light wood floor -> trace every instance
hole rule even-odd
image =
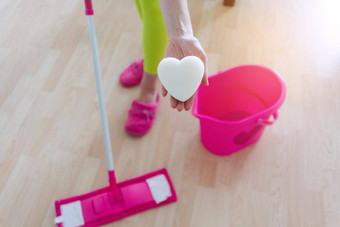
[[[340,26],[339,1],[297,0],[278,1],[270,0],[237,0],[234,8],[222,7],[222,0],[189,0],[193,26],[196,34],[208,54],[210,74],[241,64],[253,63],[268,66],[281,74],[287,85],[287,97],[280,111],[280,120],[267,129],[258,143],[228,157],[218,157],[206,151],[199,141],[199,122],[188,112],[178,113],[170,108],[168,98],[162,98],[156,122],[150,133],[141,138],[132,138],[125,133],[123,126],[130,103],[138,94],[138,88],[126,89],[118,84],[118,75],[128,64],[142,56],[141,34],[142,28],[133,0],[96,0],[94,4],[96,14],[95,18],[112,142],[118,180],[126,180],[166,166],[171,176],[178,195],[178,202],[129,217],[108,226],[194,226],[204,227],[251,226],[268,227],[277,226],[318,226],[340,227]],[[55,200],[91,191],[107,185],[106,163],[86,19],[83,13],[83,1],[1,0],[0,7],[0,226],[53,226]]]

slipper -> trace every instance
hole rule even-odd
[[[124,71],[120,74],[120,78],[119,79],[121,84],[126,87],[131,87],[140,84],[141,81],[143,76],[143,70],[144,72],[143,65],[143,58],[142,58],[137,61],[131,64],[131,65],[124,69]]]
[[[128,113],[128,118],[125,124],[125,130],[130,134],[136,136],[140,136],[146,133],[150,130],[155,119],[157,110],[159,103],[159,96],[157,93],[157,97],[155,102],[153,103],[146,103],[135,100],[132,102],[131,107]]]

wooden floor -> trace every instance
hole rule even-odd
[[[199,140],[199,121],[188,112],[178,113],[170,108],[168,98],[162,99],[155,124],[150,133],[141,138],[132,138],[126,134],[123,127],[131,100],[137,96],[139,87],[126,89],[119,86],[118,75],[128,64],[142,56],[141,32],[142,26],[133,1],[111,0],[96,0],[94,4],[96,14],[95,18],[114,157],[119,182],[164,167],[168,169],[178,195],[178,202],[129,217],[108,226],[171,226],[228,227],[318,226],[340,227],[340,21],[338,1],[296,0],[277,1],[269,0],[237,0],[234,8],[223,7],[222,0],[189,0],[189,4],[195,33],[208,55],[210,75],[237,65],[250,63],[268,66],[281,74],[287,84],[287,97],[280,111],[280,120],[267,129],[258,143],[228,157],[215,156],[205,150]],[[55,200],[91,191],[107,185],[106,163],[86,19],[83,13],[83,2],[66,0],[48,1],[1,0],[0,7],[0,226],[53,226]]]

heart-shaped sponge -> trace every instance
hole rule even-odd
[[[158,68],[158,76],[162,84],[169,94],[178,100],[184,102],[188,100],[195,93],[199,86],[202,80],[204,73],[204,66],[202,61],[198,57],[194,56],[188,56],[180,60],[171,57],[165,58],[159,63]]]

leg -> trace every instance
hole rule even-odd
[[[166,30],[163,18],[158,0],[139,0],[143,22],[143,40],[144,62],[144,70],[140,93],[137,99],[133,101],[128,114],[128,119],[125,125],[125,128],[127,132],[133,135],[142,135],[149,131],[155,118],[159,100],[157,92],[158,83],[157,72],[157,68],[159,63],[164,57],[166,47],[168,42]]]
[[[141,5],[140,0],[135,0],[135,4],[137,8],[139,14],[143,22],[143,17]]]
[[[142,78],[140,93],[138,99],[139,101],[147,103],[151,103],[155,101],[156,99],[157,92],[158,88],[158,83],[157,81],[158,79],[156,74],[151,74],[144,71],[143,74],[143,80]]]
[[[139,100],[145,102],[154,102],[156,98],[157,86],[158,79],[157,78],[157,67],[159,63],[164,57],[166,47],[168,42],[166,30],[162,14],[158,0],[140,0],[142,10],[143,20],[143,40],[144,62],[144,73],[141,85],[141,90]]]

